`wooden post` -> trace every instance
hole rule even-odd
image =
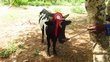
[[[94,26],[97,27],[96,25],[102,25],[107,22],[104,21],[106,20],[105,7],[106,9],[105,0],[85,0],[85,6],[88,14],[88,18],[89,24],[88,26],[89,28]],[[109,43],[108,38],[105,33],[104,31],[100,33],[98,33],[90,32],[90,37],[93,42],[93,46],[95,44],[94,48],[93,49],[93,62],[109,62],[108,59],[108,50],[107,52],[109,45]]]

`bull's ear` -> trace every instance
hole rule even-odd
[[[69,15],[70,14],[68,14],[62,17],[64,17],[65,20]]]

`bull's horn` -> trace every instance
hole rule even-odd
[[[70,15],[68,14],[64,16],[65,19]]]

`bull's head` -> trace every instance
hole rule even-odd
[[[60,43],[65,43],[63,42],[67,41],[67,39],[65,35],[65,30],[66,26],[70,24],[72,22],[70,20],[66,20],[66,18],[70,15],[68,14],[64,16],[63,17],[59,25],[58,32],[58,37],[59,35],[58,39]]]

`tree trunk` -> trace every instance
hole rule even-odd
[[[96,29],[98,25],[102,25],[107,22],[105,22],[106,16],[105,11],[106,5],[105,4],[105,0],[84,0],[86,1],[85,4],[86,9],[88,14],[88,19],[89,23],[88,27],[91,28],[89,27],[94,27],[95,25],[95,29]],[[109,43],[108,38],[105,33],[104,31],[100,32],[100,34],[97,30],[94,32],[90,32],[90,37],[93,42],[94,47],[93,48],[93,62],[109,62],[108,59],[108,54],[107,50],[109,46]]]
[[[107,6],[107,13],[109,17],[110,15],[110,0],[109,0]]]

